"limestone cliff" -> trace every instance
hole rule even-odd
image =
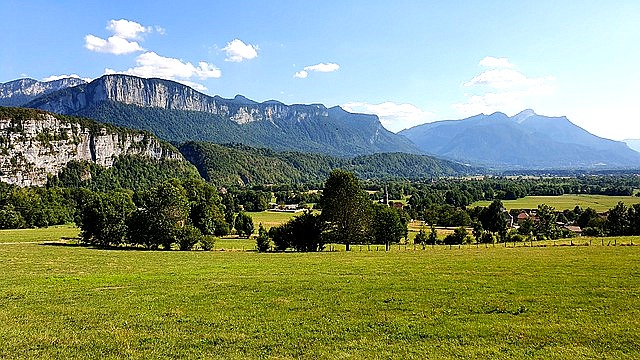
[[[66,88],[83,84],[87,81],[77,78],[65,78],[43,82],[32,79],[26,78],[24,79],[20,79],[0,84],[0,106],[21,106],[34,99],[39,96]]]
[[[56,175],[70,160],[86,160],[105,167],[110,167],[118,156],[131,154],[147,156],[153,159],[169,159],[184,160],[178,151],[170,145],[162,142],[149,133],[125,129],[98,123],[89,120],[50,114],[42,111],[0,107],[0,181],[22,186],[45,185],[49,174]]]
[[[254,102],[238,95],[233,99],[225,99],[218,96],[209,96],[181,84],[172,81],[160,79],[146,79],[125,75],[106,75],[87,84],[66,89],[51,96],[44,96],[28,104],[28,107],[36,108],[60,114],[75,114],[86,108],[104,101],[112,101],[124,104],[145,107],[203,112],[219,115],[230,119],[239,124],[265,120],[272,122],[280,120],[289,119],[300,121],[310,117],[319,116],[328,116],[327,108],[322,105],[300,105],[288,106],[276,101],[261,103]]]

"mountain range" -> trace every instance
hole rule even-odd
[[[44,95],[24,105],[60,114],[81,116],[116,125],[151,131],[165,140],[180,142],[195,140],[222,143],[234,142],[277,150],[291,150],[321,153],[340,156],[352,156],[384,152],[420,153],[419,149],[405,138],[386,130],[375,115],[349,113],[339,107],[327,108],[322,104],[302,105],[286,105],[277,101],[256,102],[241,96],[230,99],[206,95],[177,82],[159,79],[146,79],[124,75],[106,75],[89,83],[68,88]]]
[[[494,168],[523,169],[602,168],[640,167],[640,153],[629,148],[625,143],[606,139],[596,136],[570,122],[566,117],[549,117],[538,115],[532,110],[525,110],[512,117],[499,112],[488,115],[482,114],[460,120],[447,120],[424,124],[404,130],[399,133],[414,142],[420,149],[429,154],[448,159]]]
[[[225,144],[241,144],[283,152],[289,151],[322,154],[347,158],[382,153],[426,154],[459,163],[501,170],[554,169],[619,169],[640,168],[640,154],[623,143],[598,137],[577,126],[564,117],[545,117],[529,109],[511,117],[499,112],[488,115],[482,114],[460,120],[446,120],[420,125],[395,134],[385,129],[375,115],[350,113],[337,106],[328,108],[321,104],[299,104],[287,105],[274,100],[259,103],[238,95],[232,99],[206,95],[177,82],[160,79],[148,79],[125,75],[106,75],[87,83],[78,79],[66,79],[43,83],[25,78],[0,85],[0,103],[45,110],[53,113],[85,117],[104,123],[152,132],[161,139],[172,142],[176,146],[192,141]]]
[[[56,91],[87,83],[83,80],[78,78],[64,78],[56,80],[41,82],[33,79],[25,78],[4,83],[0,83],[0,106],[21,106],[38,97]]]

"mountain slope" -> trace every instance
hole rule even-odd
[[[405,138],[390,132],[383,127],[376,116],[349,113],[338,107],[328,109],[322,105],[286,105],[276,101],[258,103],[237,95],[234,99],[208,96],[176,82],[158,79],[146,79],[123,75],[106,75],[87,84],[65,89],[41,97],[31,102],[26,106],[58,113],[85,116],[103,122],[152,131],[158,136],[167,140],[180,142],[191,140],[209,141],[221,143],[235,142],[278,150],[291,150],[323,153],[341,156],[349,156],[385,152],[397,152],[420,153],[419,149]]]
[[[161,141],[148,132],[119,128],[111,125],[101,124],[91,120],[54,114],[32,109],[10,108],[0,107],[0,181],[25,186],[46,184],[51,176],[56,176],[72,162],[86,162],[103,167],[111,167],[123,156],[137,156],[154,161],[176,161],[184,163],[184,159],[174,147],[167,143]]]
[[[422,155],[395,153],[384,153],[347,158],[342,158],[319,154],[292,152],[276,152],[270,149],[254,148],[243,145],[223,145],[199,142],[187,142],[179,148],[184,157],[197,167],[202,177],[217,184],[255,184],[294,183],[324,181],[333,169],[340,168],[353,172],[362,179],[386,178],[403,179],[420,179],[443,176],[464,175],[476,172],[478,170],[463,165]]]
[[[565,117],[547,117],[538,115],[529,109],[511,117],[499,112],[489,115],[483,114],[461,120],[448,120],[420,125],[410,129],[404,130],[399,133],[415,143],[421,150],[437,156],[480,165],[502,168],[508,167],[536,169],[541,168],[581,168],[602,167],[611,168],[640,166],[640,154],[627,147],[624,143],[600,138],[573,124]]]
[[[41,82],[33,79],[20,79],[0,84],[0,106],[21,106],[38,97],[39,96],[70,87],[87,83],[84,80],[76,78],[64,78],[62,79],[45,82]]]

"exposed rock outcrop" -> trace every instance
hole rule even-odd
[[[124,129],[87,120],[59,116],[35,110],[0,108],[0,181],[22,186],[45,185],[49,174],[56,175],[70,160],[86,160],[105,167],[111,167],[118,156],[131,154],[147,156],[153,159],[183,159],[176,149],[156,138],[151,133]]]
[[[34,99],[39,96],[63,89],[87,83],[86,81],[78,78],[66,78],[50,81],[43,82],[27,78],[25,79],[20,79],[1,84],[0,85],[0,106],[21,106]]]

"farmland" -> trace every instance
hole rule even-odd
[[[613,208],[620,200],[628,206],[632,204],[640,203],[640,197],[632,196],[618,196],[596,195],[563,195],[561,196],[528,196],[515,200],[503,200],[502,203],[508,209],[534,209],[540,204],[545,204],[551,206],[560,211],[568,209],[573,209],[576,205],[585,208],[590,207],[599,212],[603,212]],[[470,206],[488,206],[492,201],[477,201]]]
[[[182,252],[168,251],[104,250],[69,245],[11,244],[0,245],[0,358],[280,358],[551,358],[638,358],[640,349],[640,249],[634,246],[463,247],[450,249],[443,246],[418,250],[262,254],[246,251]]]

